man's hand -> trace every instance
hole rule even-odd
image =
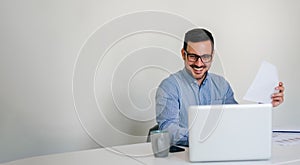
[[[273,107],[276,107],[281,104],[284,100],[284,91],[285,89],[282,82],[279,82],[279,86],[275,87],[275,90],[279,90],[277,91],[279,92],[272,94],[271,99],[272,97],[272,103]]]

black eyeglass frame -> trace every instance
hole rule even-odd
[[[212,55],[208,54],[201,55],[201,56],[196,54],[190,53],[185,50],[184,49],[185,54],[187,57],[188,61],[193,62],[197,62],[200,58],[201,60],[201,62],[206,63],[208,63],[212,61]],[[192,55],[195,59],[194,60],[190,60],[190,59]],[[208,60],[204,60],[202,59],[207,59],[205,58],[209,58]]]

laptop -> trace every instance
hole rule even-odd
[[[189,158],[191,162],[223,161],[254,160],[265,160],[271,158],[272,134],[272,104],[227,104],[225,105],[215,105],[193,106],[189,107],[188,113],[189,135]]]

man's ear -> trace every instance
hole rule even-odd
[[[182,59],[185,60],[186,60],[186,57],[184,48],[182,48],[181,51]]]

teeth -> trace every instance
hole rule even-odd
[[[202,68],[193,68],[198,71],[202,70]]]

